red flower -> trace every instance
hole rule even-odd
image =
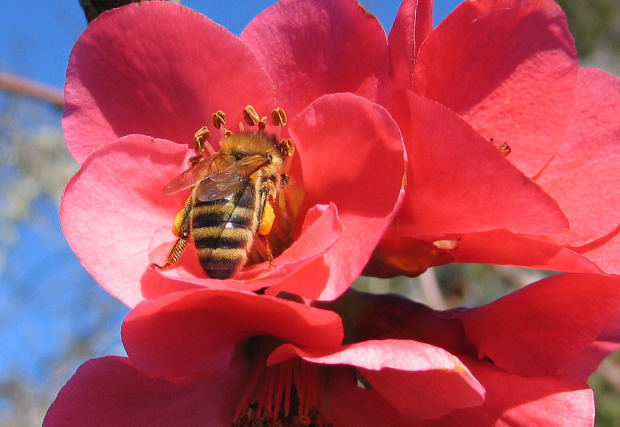
[[[317,426],[326,421],[336,425],[417,425],[429,420],[438,425],[513,423],[592,425],[594,401],[585,380],[596,367],[597,358],[583,356],[595,347],[604,352],[596,340],[620,343],[614,316],[620,303],[620,279],[591,275],[556,276],[531,285],[478,309],[435,312],[421,305],[396,297],[349,293],[329,305],[344,316],[344,333],[337,313],[286,300],[240,292],[202,290],[180,292],[142,302],[130,313],[123,326],[123,337],[129,358],[102,358],[85,363],[63,389],[46,416],[46,425],[89,424],[94,420],[106,425],[154,422],[161,424],[209,422],[211,426],[248,422],[248,418],[312,420]]]
[[[332,299],[343,293],[354,278],[358,276],[395,213],[401,191],[404,163],[402,140],[397,126],[385,108],[373,102],[390,97],[386,41],[366,36],[367,30],[380,29],[376,21],[348,2],[334,6],[331,12],[356,32],[331,34],[328,40],[342,60],[335,65],[330,58],[312,56],[313,65],[323,78],[309,78],[310,83],[303,85],[268,75],[255,57],[257,51],[210,20],[186,8],[165,2],[147,2],[110,11],[93,22],[79,39],[72,52],[67,75],[65,116],[63,120],[68,146],[83,168],[68,184],[61,208],[61,221],[68,241],[86,268],[103,287],[131,307],[144,298],[198,286],[215,289],[254,290],[266,288],[269,295],[285,291],[313,299]],[[192,136],[217,109],[226,111],[228,125],[233,131],[242,120],[241,111],[250,103],[262,115],[279,106],[287,109],[289,125],[281,130],[269,125],[265,132],[290,134],[296,147],[286,198],[288,207],[277,215],[274,267],[270,268],[266,262],[248,266],[226,281],[207,278],[198,263],[192,244],[174,269],[161,272],[148,268],[151,263],[162,263],[176,238],[170,229],[188,194],[165,195],[161,189],[185,168],[187,158],[194,154]],[[319,22],[310,15],[305,18],[328,32],[335,30],[334,23],[323,19]],[[217,149],[219,132],[211,126],[211,142]],[[315,43],[314,37],[304,36],[302,42],[305,47]],[[266,44],[271,43],[270,34],[254,36]]]
[[[464,363],[486,391],[484,404],[474,408],[456,410],[433,421],[433,425],[565,425],[593,425],[594,405],[591,392],[585,382],[605,356],[620,348],[620,278],[581,274],[556,275],[530,285],[487,305],[478,308],[436,312],[426,307],[395,296],[372,296],[350,292],[328,306],[342,314],[345,326],[345,341],[376,339],[411,339],[429,343],[447,350]]]
[[[159,424],[207,422],[211,425],[244,425],[248,419],[277,420],[311,420],[317,425],[344,425],[356,418],[364,425],[381,425],[409,413],[431,419],[455,409],[481,405],[484,391],[465,366],[443,349],[419,342],[403,340],[366,341],[342,346],[343,331],[340,319],[336,313],[272,297],[239,292],[201,290],[180,292],[142,302],[129,314],[123,326],[123,337],[129,358],[104,358],[87,362],[66,385],[47,415],[45,425],[61,425],[67,422],[81,424],[97,420],[104,424],[131,424],[153,419],[151,413],[157,407]],[[369,412],[351,413],[351,404],[359,405],[364,401]],[[366,383],[373,389],[358,388],[359,372]],[[449,396],[437,397],[442,389],[452,390]],[[418,390],[432,391],[421,395]],[[92,411],[83,410],[92,405]]]
[[[620,272],[617,259],[620,225],[619,168],[620,148],[620,79],[600,70],[579,68],[574,45],[561,8],[551,0],[481,0],[464,2],[436,28],[432,30],[432,0],[404,0],[389,38],[394,93],[392,111],[403,133],[409,159],[406,197],[399,213],[377,251],[368,272],[383,276],[418,273],[431,265],[452,262],[478,262],[516,265],[579,272]]]

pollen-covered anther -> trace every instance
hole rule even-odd
[[[280,146],[280,150],[284,156],[288,156],[289,157],[293,155],[295,151],[295,146],[293,140],[289,138],[283,138],[279,143]]]
[[[226,117],[225,113],[221,110],[217,111],[211,115],[215,128],[219,129],[223,126],[222,125],[226,124]]]
[[[275,126],[286,126],[287,124],[287,116],[284,109],[277,107],[272,111],[271,115],[272,121]]]
[[[205,150],[205,143],[208,139],[210,136],[210,132],[206,126],[203,126],[194,134],[195,150],[200,153],[204,152]]]
[[[253,126],[259,123],[260,119],[260,117],[252,105],[248,105],[244,108],[243,113],[243,117],[247,124],[251,126]]]

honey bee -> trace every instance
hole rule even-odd
[[[245,265],[256,235],[261,237],[269,249],[268,242],[264,237],[270,232],[275,216],[271,203],[288,179],[284,172],[287,159],[294,154],[294,146],[290,138],[278,141],[275,137],[264,132],[266,117],[260,118],[252,107],[248,106],[244,111],[245,120],[252,126],[258,124],[258,131],[245,131],[233,133],[224,129],[221,144],[221,150],[208,157],[197,155],[189,160],[189,168],[173,179],[164,189],[164,194],[172,194],[192,187],[191,193],[175,220],[173,229],[178,238],[168,256],[167,261],[163,266],[152,264],[152,268],[163,270],[171,267],[179,260],[191,234],[201,266],[209,277],[225,280]],[[196,151],[204,152],[204,141],[210,133],[204,126],[195,135]],[[275,125],[286,125],[286,117],[283,110],[277,108],[272,115]],[[225,115],[219,111],[212,115],[216,128],[225,123]]]

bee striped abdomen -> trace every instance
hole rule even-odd
[[[207,274],[212,278],[224,279],[229,277],[246,263],[257,224],[255,191],[252,185],[247,185],[225,198],[209,202],[203,202],[197,201],[194,205],[192,213],[192,234],[200,263]]]

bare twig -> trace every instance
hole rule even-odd
[[[64,105],[64,99],[63,92],[56,88],[9,74],[0,72],[0,88],[9,92],[27,96],[48,102],[57,107],[62,109]]]

